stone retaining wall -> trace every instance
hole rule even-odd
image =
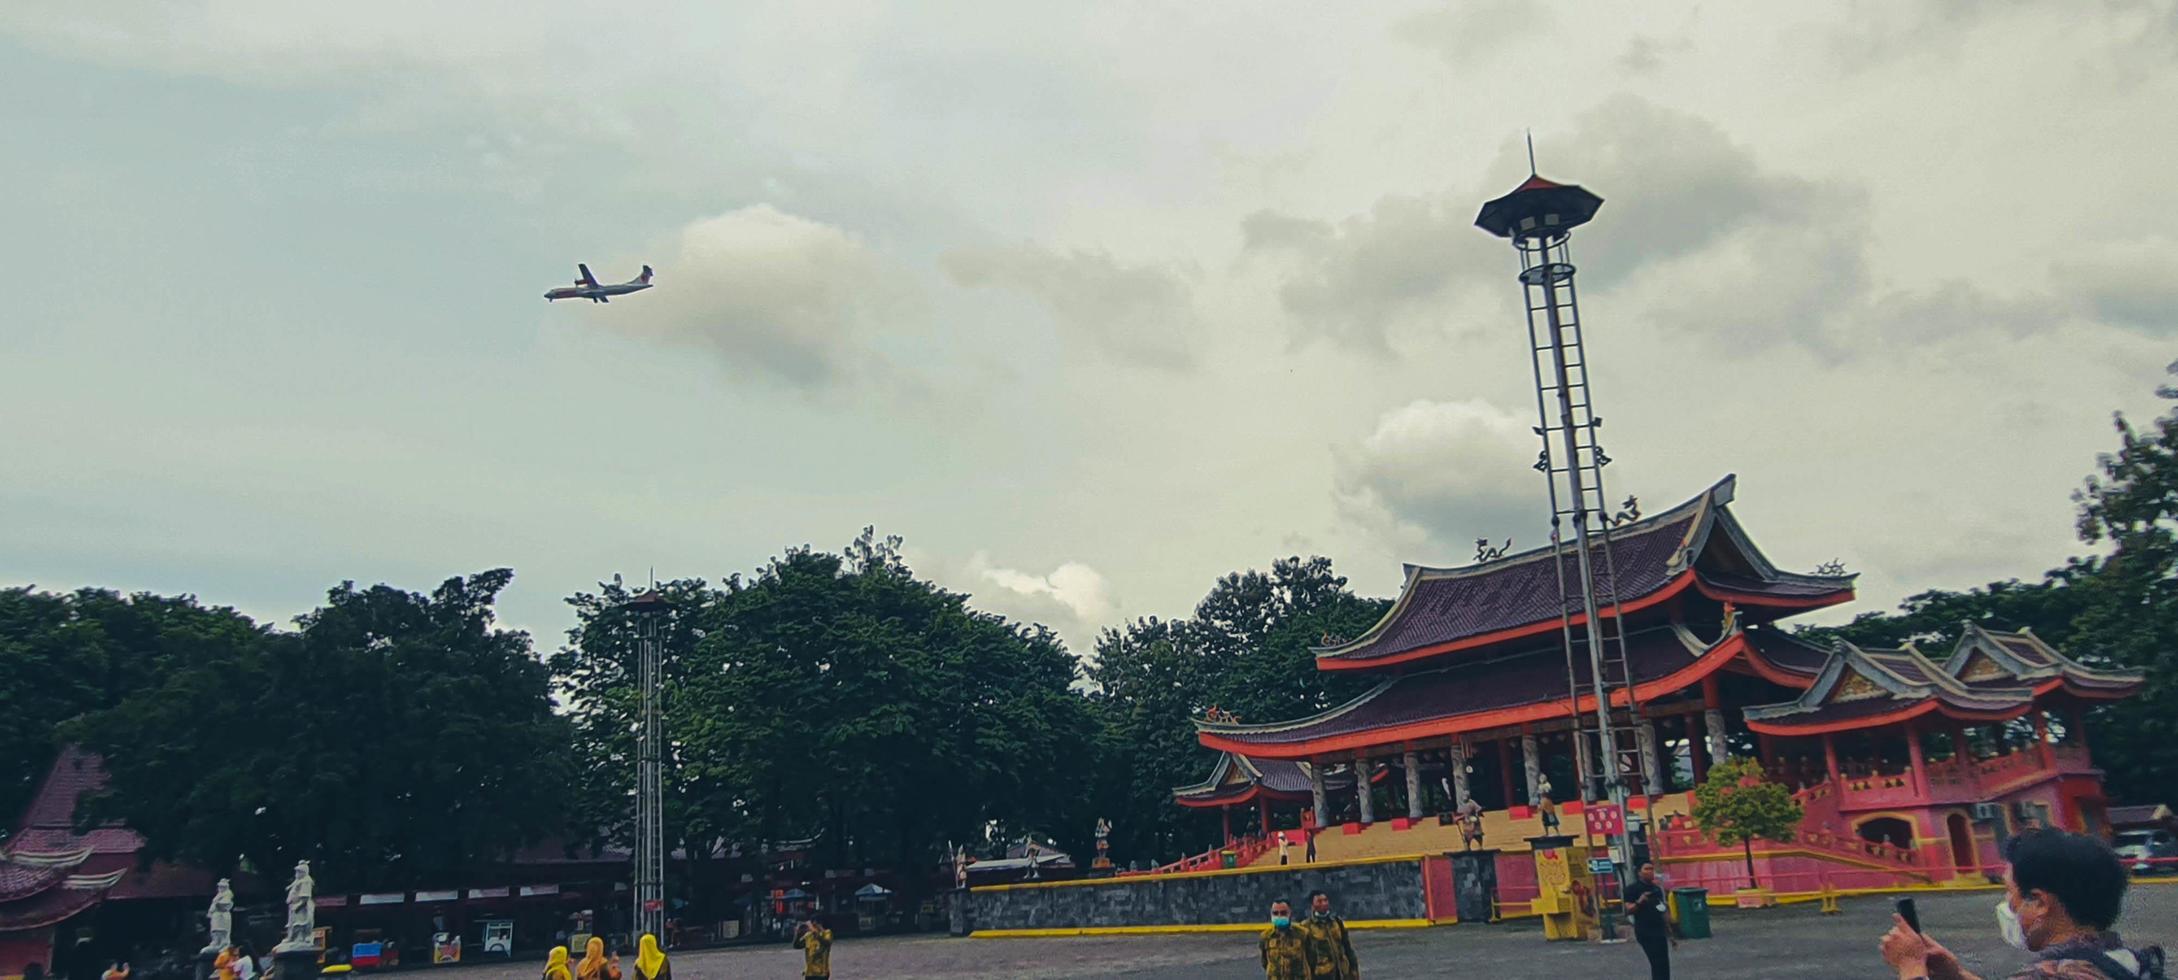
[[[1267,924],[1270,902],[1281,897],[1293,903],[1297,915],[1306,915],[1306,895],[1317,888],[1328,892],[1339,915],[1348,920],[1411,920],[1427,918],[1421,860],[1398,860],[1261,868],[1075,882],[981,887],[970,891],[975,931],[997,930]]]

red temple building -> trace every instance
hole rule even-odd
[[[1944,653],[1813,646],[1777,624],[1786,617],[1851,601],[1853,576],[1784,572],[1765,556],[1730,510],[1735,481],[1729,477],[1682,505],[1611,529],[1618,603],[1600,613],[1624,627],[1627,673],[1640,718],[1634,744],[1621,746],[1620,772],[1647,774],[1628,807],[1649,823],[1651,853],[1691,877],[1738,860],[1686,825],[1692,786],[1723,757],[1759,756],[1772,776],[1793,788],[1806,812],[1799,841],[1762,843],[1756,855],[1776,873],[1814,868],[1852,869],[1866,880],[1946,880],[1994,864],[1996,841],[2030,823],[2103,833],[2106,805],[2081,724],[2082,712],[2137,691],[2141,676],[2086,666],[2032,636],[1970,628],[1956,649]],[[1485,811],[1485,846],[1518,852],[1541,830],[1535,805],[1547,785],[1565,833],[1581,834],[1585,792],[1575,764],[1576,713],[1594,713],[1588,664],[1566,657],[1557,561],[1573,562],[1572,550],[1544,548],[1457,568],[1409,567],[1395,606],[1366,634],[1316,650],[1318,669],[1366,671],[1382,681],[1350,702],[1313,716],[1272,723],[1197,720],[1199,742],[1223,753],[1206,782],[1174,791],[1179,805],[1226,809],[1243,809],[1242,830],[1315,826],[1324,860],[1459,850],[1457,832],[1440,817],[1471,799]],[[1367,772],[1375,792],[1357,792],[1353,772]]]

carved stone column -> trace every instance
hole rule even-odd
[[[1645,719],[1636,731],[1637,744],[1646,770],[1644,777],[1644,790],[1647,795],[1653,796],[1662,792],[1661,769],[1658,752],[1658,740],[1654,722]]]
[[[1422,788],[1419,760],[1416,752],[1410,749],[1403,754],[1403,765],[1405,770],[1407,794],[1407,815],[1410,820],[1421,820],[1423,813]]]
[[[1541,765],[1537,740],[1532,734],[1522,733],[1521,741],[1526,782],[1527,801],[1532,804],[1538,797],[1540,792]]]
[[[1465,744],[1456,735],[1452,741],[1451,751],[1452,779],[1453,790],[1455,795],[1454,808],[1463,807],[1471,798],[1469,785],[1468,756]]]
[[[1729,752],[1724,714],[1721,709],[1713,708],[1704,711],[1703,720],[1710,765],[1720,765],[1728,758]]]
[[[1357,757],[1352,768],[1355,779],[1360,823],[1365,826],[1370,825],[1374,822],[1372,784],[1373,764],[1365,758]]]
[[[1316,828],[1328,826],[1328,808],[1321,759],[1311,759],[1309,763],[1310,780],[1313,799],[1313,808]]]

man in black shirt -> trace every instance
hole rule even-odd
[[[1642,948],[1649,961],[1652,980],[1670,980],[1669,947],[1676,947],[1676,939],[1670,937],[1664,903],[1664,891],[1655,883],[1655,868],[1653,863],[1643,863],[1638,870],[1639,880],[1628,888],[1623,896],[1625,909],[1632,920],[1635,940]]]

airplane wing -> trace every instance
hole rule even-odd
[[[585,264],[578,263],[578,269],[580,273],[580,277],[576,280],[577,284],[587,287],[597,287],[599,284]]]

